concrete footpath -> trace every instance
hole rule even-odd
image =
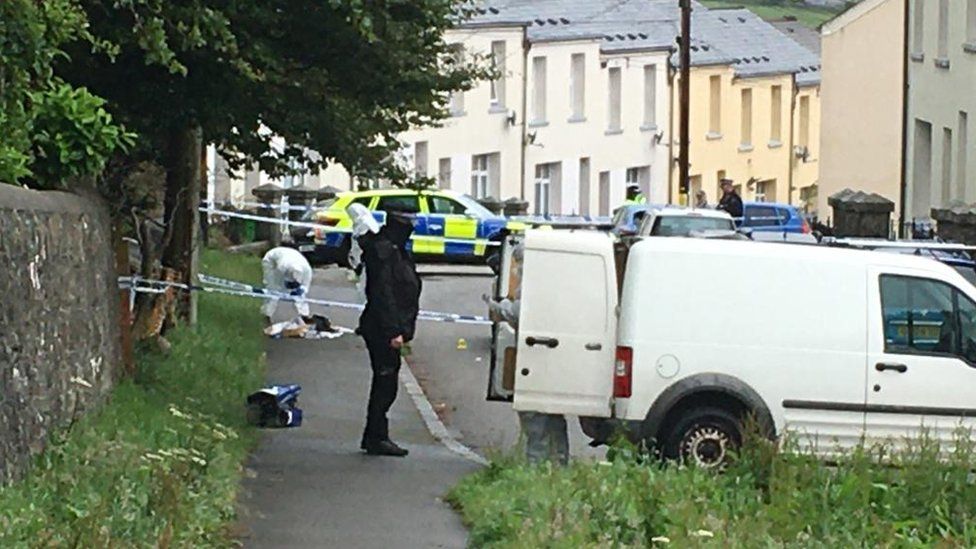
[[[432,437],[403,384],[390,414],[391,438],[411,451],[407,458],[365,456],[359,449],[371,373],[362,339],[350,334],[335,340],[268,340],[269,382],[302,384],[303,391],[298,403],[304,412],[304,424],[299,428],[267,431],[259,448],[250,460],[242,497],[244,546],[258,548],[319,548],[330,547],[391,548],[465,547],[467,534],[459,518],[441,498],[463,476],[479,466],[446,448]],[[337,325],[355,327],[355,314],[324,311]]]

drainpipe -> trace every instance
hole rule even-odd
[[[903,62],[902,73],[903,79],[902,94],[902,122],[900,176],[898,235],[899,238],[905,238],[905,230],[907,191],[907,167],[908,145],[909,87],[909,41],[910,35],[909,30],[910,8],[908,0],[903,0],[904,5],[903,22]]]
[[[796,82],[796,73],[791,73],[791,95],[790,118],[789,143],[788,152],[788,192],[787,203],[792,205],[794,188],[794,165],[795,161],[794,154],[794,135],[798,88]]]
[[[669,84],[668,88],[669,94],[669,124],[667,138],[668,136],[668,158],[667,162],[668,178],[668,204],[673,203],[674,163],[675,159],[673,154],[674,142],[673,132],[674,126],[674,107],[675,103],[674,84],[674,79],[677,72],[670,62],[670,60],[676,49],[670,48],[668,55],[668,78]]]
[[[527,108],[527,97],[528,61],[530,44],[527,37],[527,27],[523,26],[523,66],[522,89],[522,113],[521,128],[520,151],[520,200],[525,202],[526,180],[526,159],[527,137],[527,121],[528,117]]]

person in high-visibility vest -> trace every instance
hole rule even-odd
[[[637,185],[628,185],[626,192],[626,199],[624,203],[626,205],[639,205],[646,204],[647,202],[646,198],[641,191],[640,187]]]

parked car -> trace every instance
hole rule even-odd
[[[644,204],[628,204],[620,207],[615,211],[612,220],[612,227],[609,232],[618,236],[632,236],[637,234],[643,220],[651,206]]]
[[[526,223],[511,220],[493,213],[468,195],[445,190],[382,189],[338,194],[337,199],[326,208],[318,211],[315,216],[315,222],[335,228],[332,232],[316,228],[314,238],[317,254],[329,262],[346,263],[350,245],[349,234],[353,223],[344,209],[352,203],[359,203],[371,210],[379,223],[385,223],[385,209],[392,205],[416,212],[417,220],[409,246],[415,256],[445,259],[460,259],[483,258],[490,255],[505,231],[520,231],[528,227]]]
[[[683,237],[693,236],[697,233],[726,232],[734,232],[736,228],[733,218],[723,211],[708,209],[694,209],[675,206],[655,206],[649,208],[643,219],[638,232],[639,236],[660,236]]]
[[[976,288],[949,266],[920,257],[820,246],[793,246],[703,239],[643,238],[619,257],[612,238],[599,233],[530,231],[525,235],[518,330],[494,330],[488,398],[511,399],[516,410],[580,416],[584,432],[600,443],[619,431],[659,449],[665,457],[685,459],[703,466],[721,466],[741,442],[750,417],[768,437],[795,439],[800,448],[828,457],[863,442],[887,442],[897,447],[923,430],[941,444],[952,444],[960,429],[976,429]]]

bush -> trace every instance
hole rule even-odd
[[[675,546],[756,547],[788,546],[809,547],[919,546],[974,547],[976,543],[976,485],[972,471],[976,463],[971,437],[961,433],[953,451],[947,453],[925,436],[908,444],[908,448],[895,454],[887,447],[860,448],[846,453],[832,466],[799,452],[781,453],[767,443],[751,441],[737,461],[721,474],[673,464],[646,463],[630,448],[617,449],[611,462],[576,462],[565,469],[548,465],[533,466],[509,460],[496,463],[462,481],[448,496],[471,528],[471,545],[478,547],[647,547],[671,544]]]
[[[196,329],[180,329],[173,333],[171,355],[141,353],[138,380],[119,384],[102,410],[85,417],[53,439],[23,481],[0,490],[0,547],[27,547],[232,546],[227,525],[235,518],[235,501],[244,459],[255,438],[253,431],[244,424],[244,397],[263,382],[263,339],[256,301],[204,293],[200,298],[200,323]],[[205,272],[256,283],[261,269],[256,259],[209,252],[204,255]]]

